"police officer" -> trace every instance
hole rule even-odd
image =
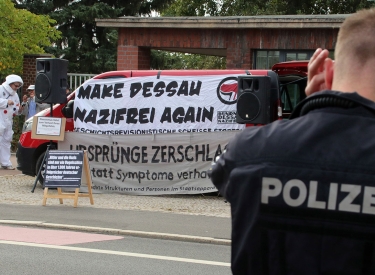
[[[373,71],[375,67],[375,8],[358,12],[346,18],[339,31],[334,62],[329,58],[327,50],[318,49],[309,61],[308,84],[305,91],[308,96],[296,109],[289,120],[277,121],[264,126],[247,128],[230,141],[225,152],[211,169],[211,181],[231,204],[232,222],[232,257],[231,266],[233,274],[375,274],[375,137],[375,79]]]

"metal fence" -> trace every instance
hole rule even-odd
[[[68,78],[69,86],[71,89],[73,91],[83,83],[87,80],[95,76],[97,74],[86,74],[72,73],[68,73]]]

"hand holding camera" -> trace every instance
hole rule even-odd
[[[23,103],[22,101],[21,106],[22,108],[26,106],[28,97],[26,96],[28,95],[24,95],[22,99],[23,99]]]

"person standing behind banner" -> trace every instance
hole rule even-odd
[[[72,91],[69,85],[68,86],[66,89],[66,96],[69,96],[72,92]]]
[[[29,94],[29,98],[26,99],[26,101],[24,97],[21,106],[21,110],[23,115],[25,115],[26,119],[26,120],[43,110],[49,107],[49,104],[45,103],[39,103],[35,101],[35,85],[30,85],[27,90]]]
[[[3,169],[12,170],[16,169],[12,165],[10,160],[11,152],[10,154],[11,143],[13,136],[13,116],[21,114],[19,97],[16,90],[23,86],[23,81],[21,77],[17,75],[8,75],[4,83],[0,87],[0,164]]]

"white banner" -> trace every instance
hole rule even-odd
[[[216,132],[243,129],[245,125],[236,123],[237,75],[222,75],[170,76],[161,75],[159,79],[155,76],[107,79],[91,79],[84,83],[76,92],[74,107],[75,132],[118,135],[141,134],[202,132]]]
[[[120,135],[102,135],[66,132],[64,141],[58,143],[59,150],[87,150],[94,191],[141,195],[174,194],[197,194],[217,191],[208,177],[207,172],[210,168],[213,160],[222,153],[227,143],[238,131],[206,133],[161,134],[149,135],[130,135],[125,137]]]

